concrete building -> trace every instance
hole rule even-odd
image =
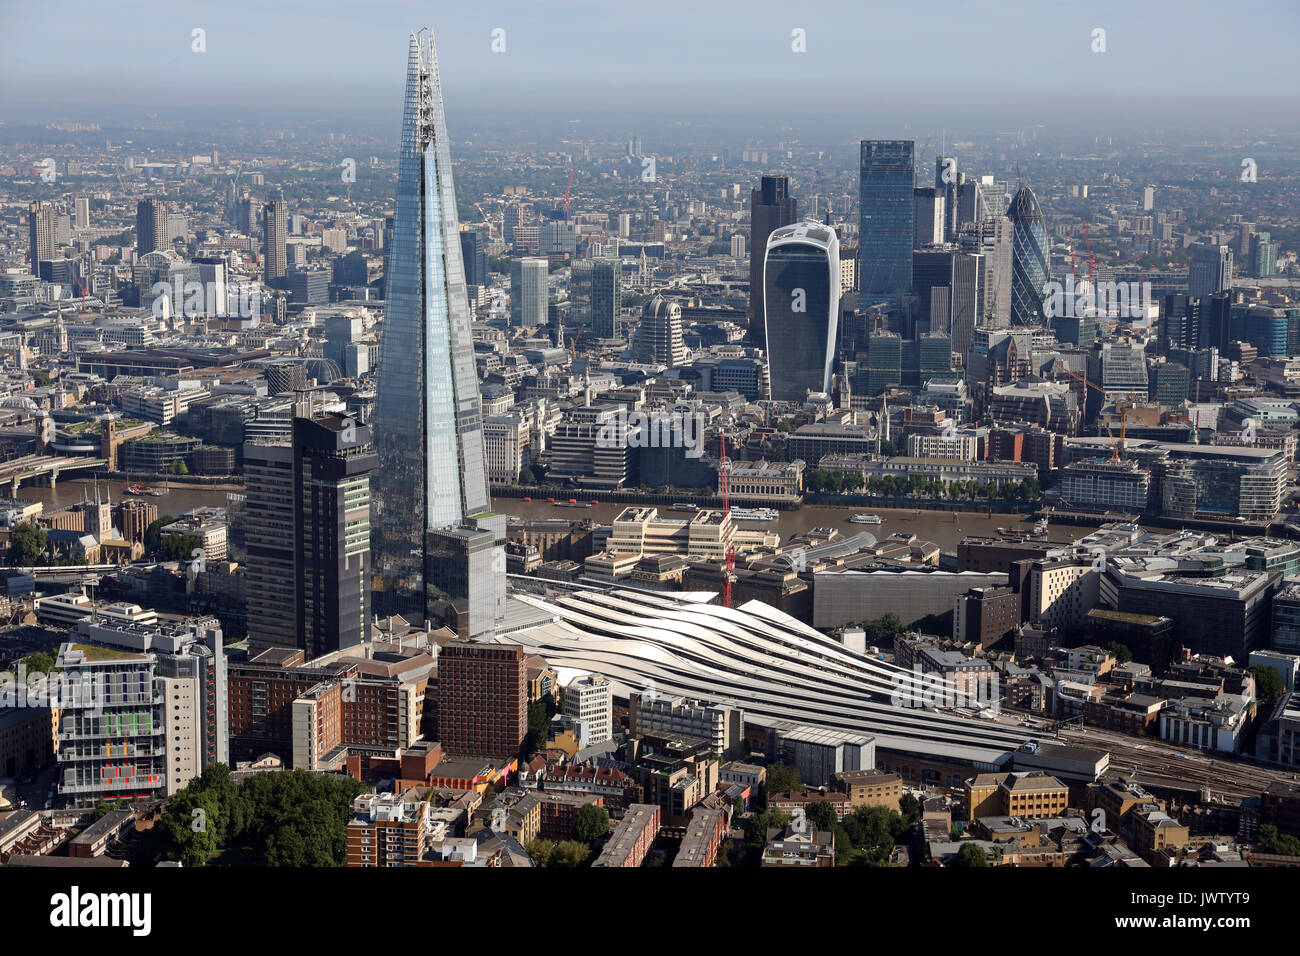
[[[585,747],[602,743],[613,738],[612,701],[612,691],[608,680],[596,673],[572,680],[565,689],[564,713],[569,716],[585,723],[587,728]]]
[[[647,734],[668,735],[682,735],[701,739],[707,742],[711,751],[726,758],[740,756],[743,752],[744,711],[735,706],[725,703],[712,703],[679,696],[672,697],[649,693],[635,692],[629,695],[629,735],[634,737]]]

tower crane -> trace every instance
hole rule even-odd
[[[1126,420],[1127,406],[1115,402],[1120,411],[1121,427],[1120,437],[1117,441],[1107,422],[1107,434],[1115,444],[1112,460],[1117,463],[1122,462],[1122,451],[1126,438]],[[1104,397],[1109,398],[1107,391],[1099,386],[1091,382],[1084,376],[1079,374],[1068,368],[1062,368],[1067,374],[1083,383],[1087,387],[1101,393]]]

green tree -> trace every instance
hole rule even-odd
[[[1265,704],[1271,703],[1279,698],[1285,691],[1285,686],[1277,670],[1267,664],[1258,664],[1247,668],[1255,676],[1256,697]]]
[[[1281,833],[1275,824],[1262,824],[1259,829],[1259,845],[1267,853],[1291,856],[1300,856],[1300,839],[1292,835]]]
[[[547,867],[556,847],[555,842],[539,838],[535,838],[526,844],[525,849],[536,867]]]
[[[608,834],[610,830],[609,812],[604,808],[595,804],[585,804],[580,809],[573,827],[574,839],[589,846],[595,841],[602,838]]]
[[[781,829],[788,825],[790,821],[789,815],[782,810],[770,809],[757,814],[750,818],[747,842],[752,846],[760,849],[766,844],[766,834],[769,829]]]
[[[560,842],[555,848],[550,860],[549,866],[564,868],[574,868],[581,867],[588,859],[591,852],[589,847],[585,844],[577,841],[570,840]]]
[[[902,822],[905,828],[909,830],[920,820],[922,809],[921,803],[917,797],[908,791],[899,799]]]
[[[1125,645],[1117,641],[1112,641],[1107,644],[1105,649],[1113,656],[1120,665],[1131,662],[1133,659],[1132,651]]]
[[[804,788],[798,768],[785,764],[775,764],[768,767],[765,782],[765,789],[768,794],[800,791]]]
[[[955,866],[964,868],[983,867],[989,866],[985,850],[974,842],[963,845],[960,849],[955,860]]]
[[[44,529],[30,522],[23,522],[10,531],[9,564],[16,567],[29,567],[35,565],[44,553],[47,542],[47,535]]]
[[[530,486],[537,484],[537,475],[530,466],[526,466],[520,470],[517,480],[518,484]]]
[[[92,821],[97,821],[109,813],[123,808],[120,800],[109,801],[104,799],[100,799],[95,806],[92,817]]]
[[[155,552],[161,547],[161,528],[172,523],[177,520],[175,516],[165,515],[154,521],[146,528],[143,538],[143,543],[148,551]]]
[[[820,830],[830,830],[839,824],[838,817],[834,808],[829,801],[820,801],[809,804],[806,808],[806,816],[810,825]]]
[[[42,651],[33,653],[22,659],[23,664],[29,674],[36,672],[48,674],[53,672],[57,664],[56,654]]]
[[[177,458],[173,462],[169,469],[172,474],[179,475],[187,475],[189,471],[188,467],[183,459]]]

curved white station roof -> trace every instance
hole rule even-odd
[[[753,600],[737,609],[706,603],[699,596],[617,589],[575,592],[550,600],[519,593],[514,597],[550,614],[551,620],[508,636],[565,673],[597,672],[609,678],[617,695],[650,691],[740,706],[747,722],[762,725],[785,721],[874,736],[878,746],[917,754],[998,765],[1023,744],[1040,736],[1015,727],[891,703],[891,695],[910,690],[916,678],[910,670],[854,653],[809,626],[768,605]]]

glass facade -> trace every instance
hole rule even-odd
[[[425,616],[425,568],[428,531],[458,526],[489,509],[484,438],[450,156],[433,36],[422,33],[412,37],[409,54],[397,192],[374,426],[376,451],[380,462],[375,485],[375,562],[378,590],[376,608],[380,613]]]
[[[814,221],[806,221],[776,230],[770,235],[766,252],[763,279],[764,308],[771,394],[772,400],[803,402],[809,392],[828,392],[835,349],[839,301],[839,246],[835,231]]]
[[[882,301],[896,306],[911,289],[914,229],[915,141],[865,140],[860,143],[860,197],[859,278],[860,304],[862,308]]]
[[[1046,324],[1043,305],[1046,284],[1050,279],[1047,235],[1040,206],[1029,186],[1022,186],[1011,203],[1008,216],[1012,223],[1011,301],[1010,321],[1013,326],[1037,326]]]

